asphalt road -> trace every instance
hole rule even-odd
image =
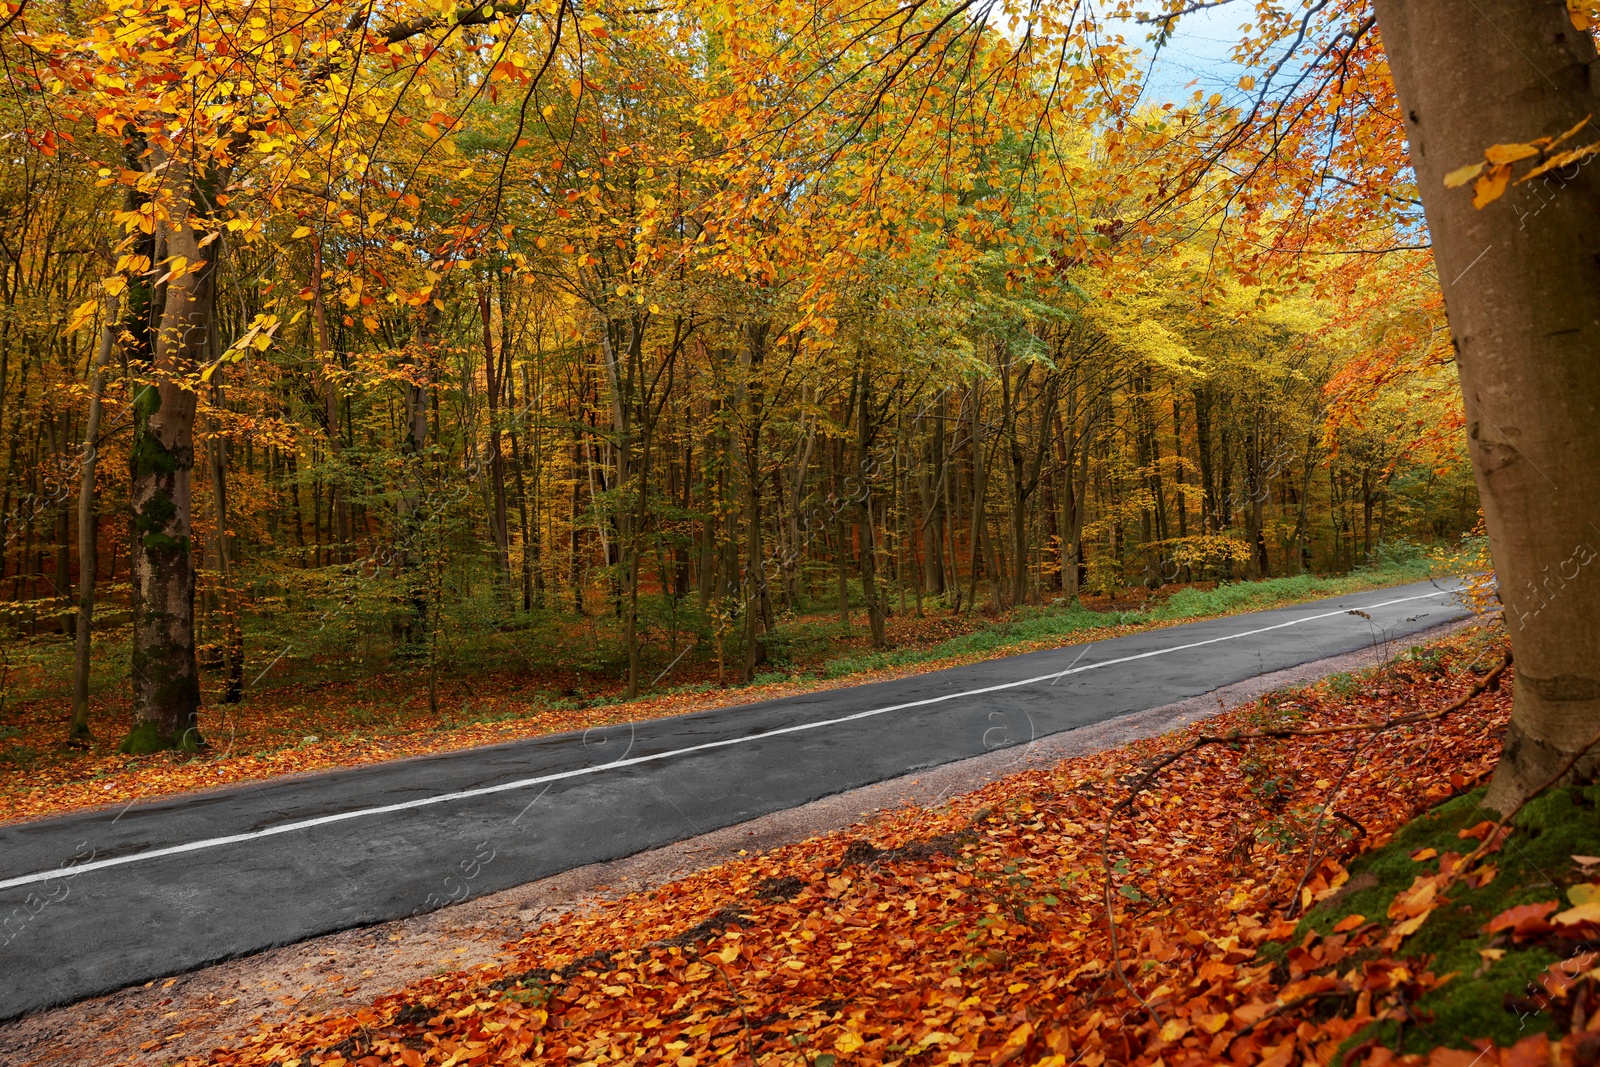
[[[319,934],[390,920],[601,861],[615,859],[857,787],[1204,693],[1244,679],[1405,636],[1467,615],[1443,587],[1422,583],[1000,659],[898,680],[389,763],[0,827],[0,1021]]]

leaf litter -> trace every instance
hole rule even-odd
[[[739,860],[530,930],[491,964],[433,975],[359,1009],[316,1013],[264,1028],[184,1064],[359,1067],[518,1063],[798,1064],[1075,1064],[1324,1063],[1372,1022],[1395,1018],[1450,978],[1406,954],[1406,941],[1436,908],[1450,862],[1395,896],[1384,915],[1346,917],[1333,932],[1289,944],[1297,912],[1353,890],[1348,865],[1356,854],[1385,845],[1408,819],[1487,780],[1510,709],[1510,684],[1493,686],[1452,714],[1383,731],[1205,746],[1165,769],[1105,832],[1105,819],[1151,762],[1199,738],[1200,727],[1011,776],[935,810],[905,808],[874,824],[870,840],[842,831]],[[1478,689],[1504,638],[1469,632],[1402,656],[1354,685],[1349,678],[1276,694],[1204,722],[1204,732],[1326,729],[1434,711]],[[1477,1054],[1480,1062],[1525,1062],[1519,1049]],[[1363,1062],[1393,1062],[1388,1047],[1355,1048]],[[1589,898],[1563,905],[1586,917]]]

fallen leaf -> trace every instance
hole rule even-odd
[[[1509,930],[1519,937],[1535,932],[1542,932],[1551,929],[1550,924],[1546,920],[1549,915],[1561,906],[1555,901],[1547,901],[1516,906],[1506,910],[1493,917],[1487,925],[1486,930],[1491,934]]]
[[[1600,924],[1600,900],[1591,900],[1558,913],[1551,918],[1551,922],[1555,925],[1566,926],[1574,926],[1582,924]]]
[[[1500,1067],[1547,1067],[1551,1062],[1548,1034],[1538,1033],[1524,1038],[1509,1048],[1501,1051],[1499,1059]]]
[[[1438,887],[1437,877],[1432,875],[1420,875],[1415,877],[1411,886],[1397,894],[1389,906],[1387,914],[1392,919],[1408,918],[1427,913],[1433,909],[1437,897]]]

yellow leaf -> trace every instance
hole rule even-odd
[[[1227,1024],[1230,1016],[1224,1012],[1207,1016],[1203,1016],[1197,1020],[1199,1027],[1207,1033],[1213,1035],[1221,1031]]]
[[[1575,925],[1586,922],[1593,923],[1600,923],[1600,900],[1591,899],[1572,908],[1552,916],[1552,923],[1562,925]]]
[[[1510,178],[1511,170],[1510,165],[1502,165],[1494,168],[1475,183],[1473,204],[1475,208],[1479,209],[1499,198],[1504,192]]]
[[[78,306],[73,312],[64,327],[64,332],[71,333],[80,328],[94,316],[97,304],[96,299],[89,299]]]
[[[834,1041],[833,1047],[842,1054],[849,1055],[859,1049],[865,1042],[859,1034],[847,1030]]]
[[[736,943],[731,943],[717,954],[718,957],[724,965],[731,965],[739,957],[740,946]]]
[[[1189,1030],[1189,1023],[1180,1019],[1174,1018],[1168,1020],[1162,1027],[1159,1035],[1162,1042],[1172,1043],[1181,1039]]]
[[[1433,909],[1429,908],[1417,915],[1398,924],[1394,929],[1393,934],[1401,938],[1409,936],[1414,933],[1423,925]]]
[[[1568,889],[1567,896],[1571,903],[1575,905],[1582,905],[1600,897],[1600,884],[1592,883],[1577,883]]]
[[[993,1055],[990,1062],[996,1066],[1010,1062],[1023,1052],[1032,1038],[1034,1031],[1034,1024],[1025,1022],[1011,1032],[999,1051]]]
[[[1489,163],[1498,166],[1507,164],[1539,154],[1540,148],[1534,144],[1522,143],[1495,144],[1486,150],[1485,157]]]
[[[1578,133],[1589,123],[1592,116],[1586,116],[1575,124],[1561,135],[1550,142],[1545,151],[1547,151],[1568,140]]]
[[[1475,178],[1483,171],[1485,166],[1483,161],[1456,169],[1445,176],[1444,183],[1448,188],[1455,188],[1463,185]]]
[[[1519,184],[1540,176],[1551,170],[1561,168],[1580,161],[1600,151],[1600,142],[1595,142],[1585,146],[1551,156],[1518,179]]]
[[[1238,84],[1240,89],[1245,91],[1249,91],[1253,89],[1255,84],[1255,79],[1248,75],[1241,78]]]

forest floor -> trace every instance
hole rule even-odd
[[[160,983],[175,995],[162,1019],[134,1018],[105,997],[107,1041],[133,1026],[155,1035],[114,1062],[310,1067],[534,1062],[843,1066],[847,1064],[1255,1064],[1402,1063],[1448,1066],[1595,1063],[1596,921],[1600,921],[1600,788],[1559,790],[1523,811],[1507,837],[1495,834],[1480,799],[1509,713],[1513,673],[1494,674],[1507,645],[1502,631],[1470,627],[1399,654],[1379,668],[1274,692],[1178,731],[1012,775],[936,806],[908,806],[844,828],[590,903],[544,923],[545,910],[519,911],[498,926],[519,931],[489,954],[430,927],[413,950],[429,957],[377,997],[364,990],[376,952],[459,909],[335,937],[372,940],[372,951],[326,939],[295,968],[278,961],[207,995],[225,1006],[244,998],[270,1007],[224,1028],[206,1025],[222,1008],[177,995],[206,973]],[[1152,759],[1183,751],[1202,735],[1350,727],[1332,736],[1245,740],[1193,749],[1135,790]],[[82,1041],[77,1062],[103,1062],[94,1034],[60,1030],[62,1042]],[[1483,840],[1487,859],[1464,877],[1462,855]],[[1405,716],[1421,717],[1380,730],[1364,728]]]
[[[0,824],[301,773],[486,745],[901,677],[995,657],[1105,638],[1210,617],[1258,610],[1430,577],[1427,566],[1412,563],[1334,578],[1305,576],[1249,582],[1128,589],[1114,596],[1084,597],[1079,605],[1023,608],[1006,613],[905,612],[888,619],[889,651],[873,651],[860,612],[844,624],[833,613],[785,621],[783,670],[757,674],[751,685],[717,685],[715,661],[686,662],[679,685],[625,701],[622,680],[613,674],[562,669],[506,669],[448,673],[439,680],[437,710],[431,709],[416,666],[357,675],[336,675],[254,689],[240,705],[207,704],[200,725],[210,747],[197,754],[165,753],[134,757],[115,751],[133,721],[125,684],[106,686],[91,702],[95,740],[85,749],[63,745],[68,702],[58,638],[37,640],[34,654],[9,656],[0,686]],[[569,633],[532,635],[527,639],[578,646],[592,640],[578,620]]]

